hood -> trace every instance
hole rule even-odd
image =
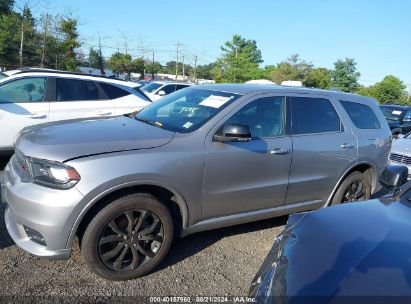
[[[28,156],[62,162],[74,158],[91,155],[129,150],[146,149],[158,147],[166,144],[172,140],[174,133],[127,117],[120,116],[112,118],[84,119],[50,123],[29,127],[22,130],[16,143],[16,148]]]
[[[256,276],[251,286],[250,295],[257,298],[257,303],[270,303],[273,297],[280,297],[280,302],[297,303],[307,296],[317,296],[315,303],[329,303],[331,298],[341,296],[385,296],[400,295],[411,296],[411,239],[409,233],[411,226],[410,222],[411,210],[410,203],[394,202],[386,198],[365,202],[339,205],[301,214],[291,216],[284,231],[276,239],[273,247]]]
[[[404,155],[411,156],[411,139],[403,138],[399,138],[401,139],[397,139],[392,142],[391,153],[394,153]]]

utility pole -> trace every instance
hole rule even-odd
[[[20,66],[21,68],[23,65],[23,52],[24,36],[24,11],[22,15],[21,31],[21,35],[20,48],[19,52]]]
[[[182,57],[182,68],[183,80],[184,82],[185,77],[185,73],[184,58],[184,54]]]
[[[176,76],[175,74],[176,78],[175,80],[177,81],[178,74],[178,70],[179,56],[179,46],[182,44],[178,43],[176,45]]]
[[[155,67],[154,65],[155,61],[154,56],[154,50],[152,50],[152,79],[154,82],[154,71]]]
[[[99,64],[101,75],[105,76],[104,65],[102,53],[101,40],[100,34],[98,34],[99,48]]]
[[[196,74],[197,62],[198,58],[196,54],[194,57],[194,83],[196,83]]]

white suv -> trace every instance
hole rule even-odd
[[[26,126],[49,122],[79,118],[114,116],[137,112],[149,104],[149,99],[140,91],[136,87],[135,83],[102,77],[57,71],[51,71],[28,69],[19,71],[8,77],[0,79],[0,150],[12,150],[14,140],[19,132]]]
[[[191,86],[191,84],[185,83],[170,82],[162,81],[154,81],[142,87],[141,86],[141,91],[143,91],[153,102],[158,100],[164,96],[172,93],[181,89]]]

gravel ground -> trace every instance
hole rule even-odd
[[[0,297],[9,296],[35,296],[41,298],[65,298],[60,296],[85,297],[94,302],[95,297],[103,297],[107,301],[113,300],[112,296],[223,296],[247,296],[251,281],[271,247],[274,239],[286,223],[287,217],[284,217],[195,234],[182,239],[176,239],[168,256],[156,271],[142,278],[125,282],[113,282],[104,280],[91,273],[83,262],[76,242],[71,259],[63,261],[50,261],[33,257],[16,246],[10,238],[6,230],[4,222],[4,204],[0,209]],[[4,167],[5,160],[0,160],[0,170]]]

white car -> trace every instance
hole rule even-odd
[[[0,79],[0,152],[12,150],[14,141],[19,132],[25,127],[32,125],[54,121],[83,118],[113,116],[129,114],[140,110],[150,104],[150,100],[140,91],[136,87],[135,83],[96,76],[49,70],[51,71],[29,69],[22,69],[7,77]]]
[[[169,94],[181,89],[191,86],[191,84],[174,82],[156,81],[154,81],[140,88],[142,92],[146,94],[153,102],[157,101],[162,97]]]

